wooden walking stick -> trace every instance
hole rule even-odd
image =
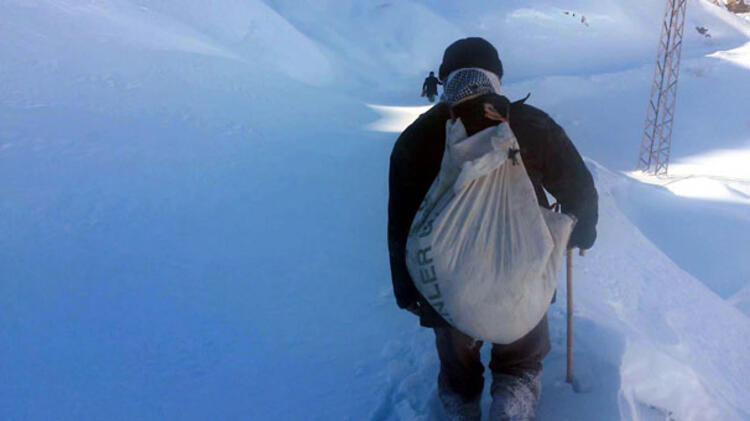
[[[567,283],[566,287],[567,295],[567,355],[566,382],[572,384],[575,391],[577,386],[574,382],[573,375],[573,309],[572,272],[572,248],[568,248],[566,252],[566,271]],[[554,212],[561,212],[561,207],[560,203],[556,203],[551,207]],[[584,256],[584,251],[582,248],[579,252],[580,256]]]
[[[567,252],[567,319],[567,362],[566,383],[573,383],[573,291],[572,284],[573,280],[572,269],[572,249],[568,249]],[[580,256],[584,256],[586,251],[582,249],[578,252]]]
[[[566,383],[573,383],[573,310],[572,285],[572,249],[568,249],[567,252],[567,305],[567,360]]]

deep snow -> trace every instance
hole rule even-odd
[[[380,112],[365,105],[425,106],[417,95],[424,74],[438,66],[443,48],[457,37],[478,33],[498,45],[506,67],[505,90],[512,99],[532,92],[531,103],[548,111],[564,126],[594,171],[603,201],[599,241],[585,258],[576,258],[576,372],[587,393],[574,394],[564,382],[564,287],[550,310],[553,350],[546,362],[540,419],[750,419],[750,397],[748,221],[747,169],[723,158],[721,150],[748,153],[748,22],[702,0],[690,0],[672,156],[694,178],[713,180],[733,188],[730,200],[688,184],[674,191],[626,176],[636,161],[663,5],[656,1],[573,0],[561,8],[558,2],[505,2],[490,9],[480,0],[452,4],[431,0],[395,2],[288,1],[0,0],[0,353],[0,419],[433,419],[442,416],[435,394],[437,363],[431,332],[419,328],[412,315],[397,309],[391,293],[385,239],[388,155],[400,124],[376,125]],[[589,27],[563,13],[567,10],[586,15]],[[692,30],[698,25],[709,27],[711,40]]]

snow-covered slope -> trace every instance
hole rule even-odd
[[[747,292],[747,205],[681,197],[608,170],[628,170],[635,161],[663,5],[649,0],[552,2],[506,2],[488,8],[486,2],[229,0],[224,1],[66,0],[0,0],[0,284],[0,419],[433,419],[442,416],[434,393],[437,362],[430,332],[419,328],[412,315],[397,310],[391,293],[385,239],[386,173],[394,133],[369,130],[378,113],[365,104],[424,105],[415,95],[427,70],[436,70],[444,46],[462,35],[479,34],[498,44],[506,67],[506,90],[513,99],[532,91],[531,103],[546,109],[564,126],[589,161],[602,195],[601,239],[585,258],[576,260],[576,371],[588,394],[575,394],[562,382],[564,325],[560,302],[551,308],[553,350],[546,363],[541,419],[651,419],[669,414],[678,419],[747,419],[749,387]],[[748,42],[748,23],[702,0],[691,1],[674,144],[676,158],[699,157],[715,149],[747,151],[749,126],[742,89],[749,77],[742,46]],[[691,30],[697,24],[710,28],[710,41]]]
[[[652,66],[659,35],[658,26],[664,14],[664,2],[641,0],[625,2],[618,0],[576,0],[562,4],[558,1],[548,0],[535,1],[533,6],[521,1],[507,1],[487,7],[486,1],[470,0],[454,3],[434,0],[393,1],[375,0],[356,2],[322,1],[312,3],[296,0],[272,0],[270,4],[305,34],[325,47],[341,69],[346,72],[343,83],[355,78],[374,87],[368,94],[378,98],[395,99],[407,81],[418,87],[427,70],[437,70],[444,47],[459,37],[473,35],[483,36],[497,46],[506,65],[506,82],[551,75],[586,75],[618,71],[646,64]],[[733,46],[749,35],[746,22],[707,1],[692,0],[688,11],[685,49],[690,54],[702,54]],[[712,37],[707,39],[695,30],[697,26],[707,27]]]

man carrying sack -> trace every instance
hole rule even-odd
[[[446,412],[454,419],[479,420],[484,368],[479,353],[483,341],[493,343],[490,367],[493,375],[490,419],[533,419],[541,390],[542,361],[550,349],[546,310],[554,290],[565,248],[590,249],[596,237],[597,196],[592,177],[566,133],[547,114],[521,101],[512,103],[499,94],[503,68],[496,49],[483,38],[469,38],[456,41],[446,49],[438,74],[444,85],[443,100],[416,120],[399,136],[390,159],[388,238],[393,286],[398,306],[419,316],[422,325],[434,329],[440,364],[437,390]],[[560,203],[563,215],[551,213],[545,190]]]

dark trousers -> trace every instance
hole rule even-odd
[[[481,394],[484,383],[483,373],[484,369],[480,359],[481,341],[477,341],[450,326],[434,327],[438,354],[440,361],[440,381],[448,388],[448,392],[458,395],[466,402],[477,398]],[[546,314],[538,325],[530,332],[519,340],[507,345],[497,344],[492,344],[491,359],[489,367],[494,374],[506,374],[519,377],[528,372],[541,372],[543,359],[550,350],[550,345],[547,319]]]

